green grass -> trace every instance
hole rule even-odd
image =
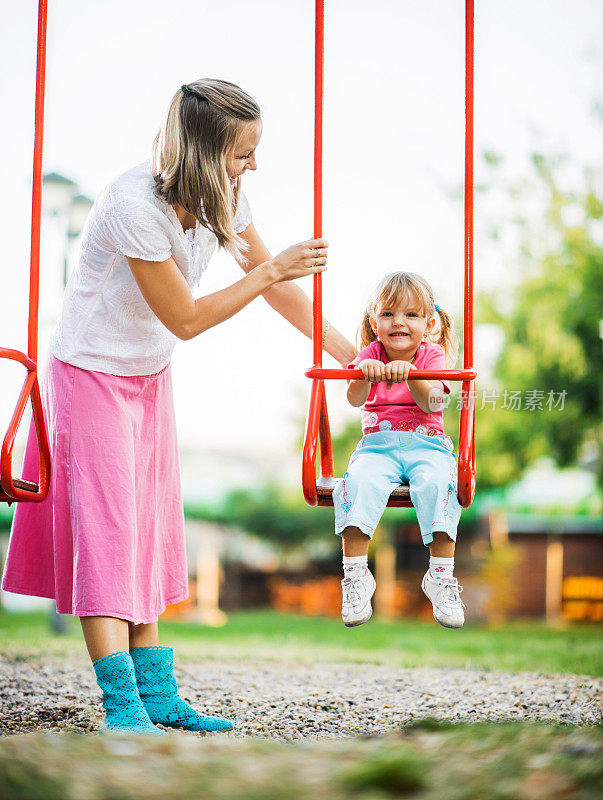
[[[603,676],[603,639],[600,625],[571,625],[565,628],[552,628],[537,622],[515,622],[496,628],[468,624],[461,630],[447,630],[432,622],[404,621],[386,622],[375,620],[359,628],[347,629],[336,619],[305,617],[262,611],[232,613],[222,628],[210,628],[190,622],[160,621],[160,636],[163,644],[174,644],[180,658],[250,658],[279,660],[372,662],[401,667],[437,666],[513,671],[535,671],[547,673],[568,673]],[[41,653],[59,655],[85,653],[78,620],[69,619],[69,633],[63,637],[52,636],[44,613],[10,613],[0,610],[0,653],[15,658],[27,658]]]
[[[40,734],[0,738],[0,796],[21,800],[170,800],[210,797],[220,800],[311,800],[386,800],[399,797],[426,800],[544,800],[596,800],[603,793],[603,735],[600,729],[518,723],[441,724],[425,721],[374,739],[359,739],[307,741],[302,745],[256,739],[238,740],[229,736],[201,738],[193,735],[127,738]]]

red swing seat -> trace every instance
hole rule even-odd
[[[335,487],[340,479],[336,478],[327,478],[322,476],[316,481],[317,501],[317,506],[333,506],[332,494]],[[393,490],[389,497],[388,504],[389,507],[412,507],[410,496],[409,486],[401,485]]]
[[[0,450],[0,502],[30,501],[40,502],[47,496],[50,479],[50,455],[37,375],[37,363],[40,237],[42,153],[43,133],[47,5],[46,0],[39,0],[35,117],[30,268],[29,314],[28,325],[28,355],[16,350],[0,348],[0,358],[19,362],[26,368],[27,374]],[[39,454],[39,477],[37,483],[12,476],[12,460],[15,438],[27,404],[31,400]]]
[[[476,460],[474,430],[474,382],[477,374],[473,368],[473,88],[474,66],[474,0],[465,0],[465,120],[464,265],[464,367],[460,370],[414,370],[408,380],[421,379],[461,381],[461,407],[458,452],[458,478],[457,491],[460,505],[465,508],[471,505],[475,492]],[[314,274],[313,315],[313,366],[305,371],[305,375],[312,380],[302,459],[302,484],[305,500],[310,506],[333,506],[332,491],[340,479],[333,477],[333,460],[331,436],[324,385],[324,379],[363,379],[360,369],[326,369],[322,367],[322,273]],[[314,238],[322,237],[322,127],[324,72],[324,0],[316,0],[315,49],[314,224]],[[408,486],[402,484],[391,493],[387,506],[412,507]],[[317,478],[316,463],[319,442],[320,446],[320,473]]]

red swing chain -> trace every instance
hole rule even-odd
[[[474,55],[474,0],[465,0],[465,117],[465,208],[464,231],[464,272],[465,284],[464,307],[464,370],[414,370],[409,379],[449,380],[462,381],[458,469],[458,494],[460,504],[464,507],[471,505],[475,490],[474,395],[473,342],[473,93]],[[324,379],[337,379],[364,378],[360,370],[338,369],[323,369],[322,364],[322,274],[315,274],[314,279],[313,329],[313,366],[304,373],[312,381],[302,460],[302,481],[304,496],[309,505],[316,506],[319,502],[316,479],[316,459],[319,439],[321,454],[321,477],[333,478],[332,442],[328,418],[324,385]],[[316,0],[315,33],[315,128],[314,151],[314,238],[322,237],[322,143],[324,80],[324,0]],[[329,504],[333,501],[321,499],[320,503]]]
[[[474,0],[465,0],[465,166],[464,189],[464,280],[465,284],[464,307],[464,363],[465,371],[472,369],[473,361],[473,205],[474,95]],[[474,385],[474,379],[462,381],[458,468],[458,496],[461,506],[470,507],[475,493],[476,471]]]
[[[37,375],[37,363],[40,241],[42,169],[47,16],[47,0],[39,0],[36,79],[35,120],[31,232],[28,335],[28,356],[16,350],[0,348],[0,357],[16,361],[24,365],[28,372],[0,451],[0,501],[11,503],[16,500],[25,501],[42,501],[47,495],[50,477],[50,455]],[[12,477],[12,453],[17,430],[29,399],[31,400],[40,460],[38,484]]]
[[[324,91],[324,0],[316,0],[315,35],[315,113],[314,136],[314,238],[322,238],[322,172],[323,162],[322,143],[323,121]],[[322,366],[322,336],[323,326],[322,303],[322,273],[315,273],[314,278],[313,352],[313,364],[318,367]]]

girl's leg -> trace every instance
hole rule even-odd
[[[435,532],[430,547],[429,567],[422,581],[422,589],[432,603],[434,619],[442,625],[449,628],[460,628],[464,623],[464,604],[459,596],[462,589],[454,575],[454,543],[445,532]]]
[[[342,535],[344,578],[342,582],[342,620],[347,627],[361,625],[372,617],[371,599],[376,587],[375,579],[368,568],[367,555],[372,534],[382,515],[392,489],[399,484],[401,478],[397,471],[397,465],[390,452],[392,445],[397,443],[397,437],[392,437],[380,436],[378,447],[360,444],[351,458],[348,470],[334,491],[335,530]]]
[[[457,527],[461,511],[457,496],[456,462],[451,452],[437,442],[421,441],[418,436],[414,446],[404,453],[407,466],[406,471],[410,486],[410,494],[417,516],[424,544],[428,545],[432,557],[441,558],[450,558],[454,557]]]
[[[448,558],[454,557],[455,549],[455,542],[445,532],[440,531],[433,533],[433,541],[429,546],[431,557]]]
[[[343,557],[350,557],[366,556],[368,552],[370,542],[370,538],[357,527],[353,526],[348,526],[343,530],[342,535]]]
[[[418,439],[416,448],[407,454],[410,463],[408,469],[411,497],[416,510],[424,542],[429,545],[430,554],[429,567],[422,580],[422,589],[432,602],[434,618],[444,627],[453,628],[463,627],[464,619],[464,605],[460,598],[461,588],[454,576],[454,562],[456,531],[461,510],[456,495],[456,466],[453,456],[437,443],[423,443]]]
[[[375,581],[368,568],[368,553],[370,538],[357,527],[348,525],[342,532],[343,562],[344,578],[342,582],[342,618],[346,626],[356,626],[368,620],[372,614],[371,599],[375,589]]]

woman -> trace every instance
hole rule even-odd
[[[233,727],[228,720],[199,714],[179,697],[173,673],[173,650],[158,645],[157,619],[167,604],[184,600],[188,594],[182,505],[169,362],[177,339],[190,339],[234,315],[259,295],[304,334],[311,336],[311,304],[292,280],[326,269],[328,243],[321,238],[295,245],[272,258],[256,231],[239,181],[246,170],[256,170],[255,152],[263,129],[257,103],[237,86],[226,81],[203,79],[184,86],[174,95],[165,121],[155,140],[151,160],[121,175],[101,193],[91,212],[84,231],[79,262],[67,286],[62,315],[53,336],[45,392],[53,465],[51,489],[45,503],[19,505],[15,516],[3,582],[5,591],[56,598],[58,612],[78,615],[103,698],[106,728],[161,734],[155,723],[192,730],[226,730]],[[231,253],[246,273],[238,283],[196,300],[192,294],[217,244]],[[355,348],[327,322],[323,330],[323,347],[343,365],[355,357]],[[37,473],[37,453],[32,430],[24,464],[24,477]]]

